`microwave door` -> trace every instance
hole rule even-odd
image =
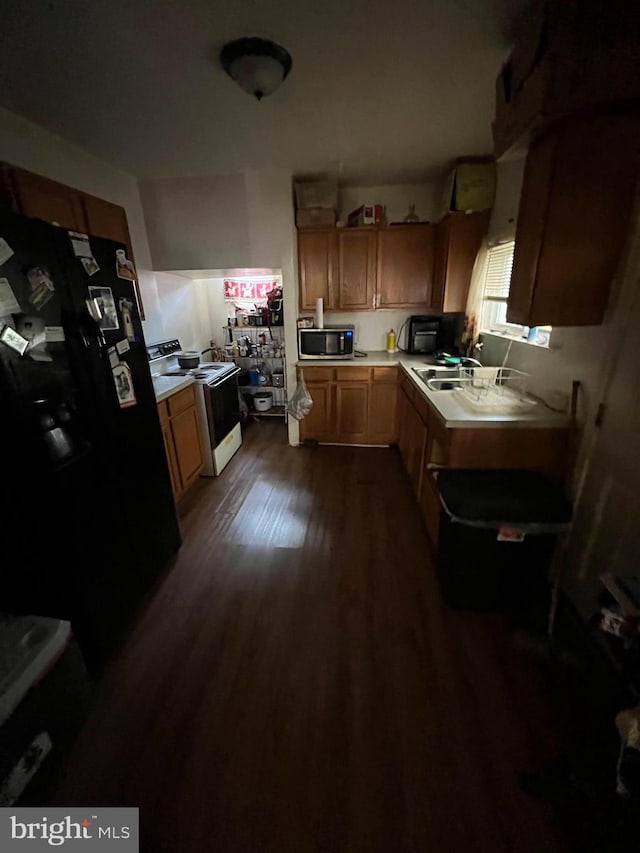
[[[303,338],[304,344],[303,349],[305,354],[309,356],[322,356],[327,354],[327,343],[326,341],[327,335],[323,332],[313,331],[303,332]]]
[[[338,356],[344,354],[344,333],[326,333],[325,338],[325,352],[327,356]]]

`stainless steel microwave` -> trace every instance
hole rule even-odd
[[[298,347],[300,359],[352,359],[354,355],[354,325],[344,325],[339,327],[328,326],[322,329],[310,328],[304,328],[298,329]]]

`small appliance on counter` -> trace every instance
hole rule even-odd
[[[448,313],[425,315],[414,315],[409,318],[408,329],[407,350],[408,354],[421,354],[428,355],[445,350],[453,354],[459,353],[461,336],[464,328],[464,312],[446,312]]]
[[[298,328],[298,347],[300,359],[354,359],[354,338],[355,334],[353,325],[344,325],[340,326],[326,326],[322,328]]]

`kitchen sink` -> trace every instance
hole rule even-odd
[[[452,390],[462,385],[459,368],[412,368],[414,372],[430,391],[441,391]]]

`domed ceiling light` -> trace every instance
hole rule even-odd
[[[232,41],[225,45],[220,54],[220,61],[224,70],[241,88],[259,100],[275,91],[291,71],[292,63],[291,57],[286,49],[271,41],[256,37],[249,37]]]

